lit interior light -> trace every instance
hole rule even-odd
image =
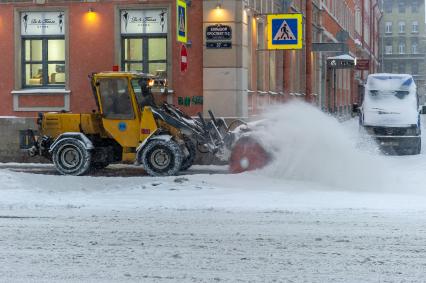
[[[222,9],[222,6],[219,2],[217,3],[215,8],[219,10]]]

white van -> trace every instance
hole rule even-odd
[[[421,150],[421,130],[418,100],[415,83],[411,75],[403,74],[393,74],[379,73],[369,75],[365,86],[365,90],[363,102],[360,108],[360,124],[368,133],[374,137],[384,152],[388,153],[405,154],[419,154]]]

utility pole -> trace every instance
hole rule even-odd
[[[305,33],[306,38],[305,43],[306,43],[305,47],[306,51],[306,85],[305,94],[306,92],[305,98],[307,102],[312,102],[313,98],[312,91],[312,68],[313,64],[312,59],[312,25],[313,11],[313,7],[312,0],[306,0],[306,25],[305,23],[306,35]]]

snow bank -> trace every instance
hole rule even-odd
[[[356,139],[350,136],[343,126],[334,118],[325,114],[318,109],[303,102],[294,101],[271,110],[263,116],[268,122],[265,127],[260,133],[263,141],[275,149],[274,162],[260,173],[270,177],[288,180],[307,181],[330,186],[336,189],[353,190],[377,190],[387,185],[390,169],[387,163],[379,155],[372,155],[356,147]]]

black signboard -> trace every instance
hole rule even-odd
[[[211,49],[225,49],[232,48],[232,42],[206,42],[206,48]]]
[[[336,59],[327,59],[327,65],[329,68],[336,69],[350,69],[355,67],[354,60]]]
[[[206,40],[231,40],[232,38],[232,30],[230,26],[218,24],[216,25],[207,26],[206,31]]]

